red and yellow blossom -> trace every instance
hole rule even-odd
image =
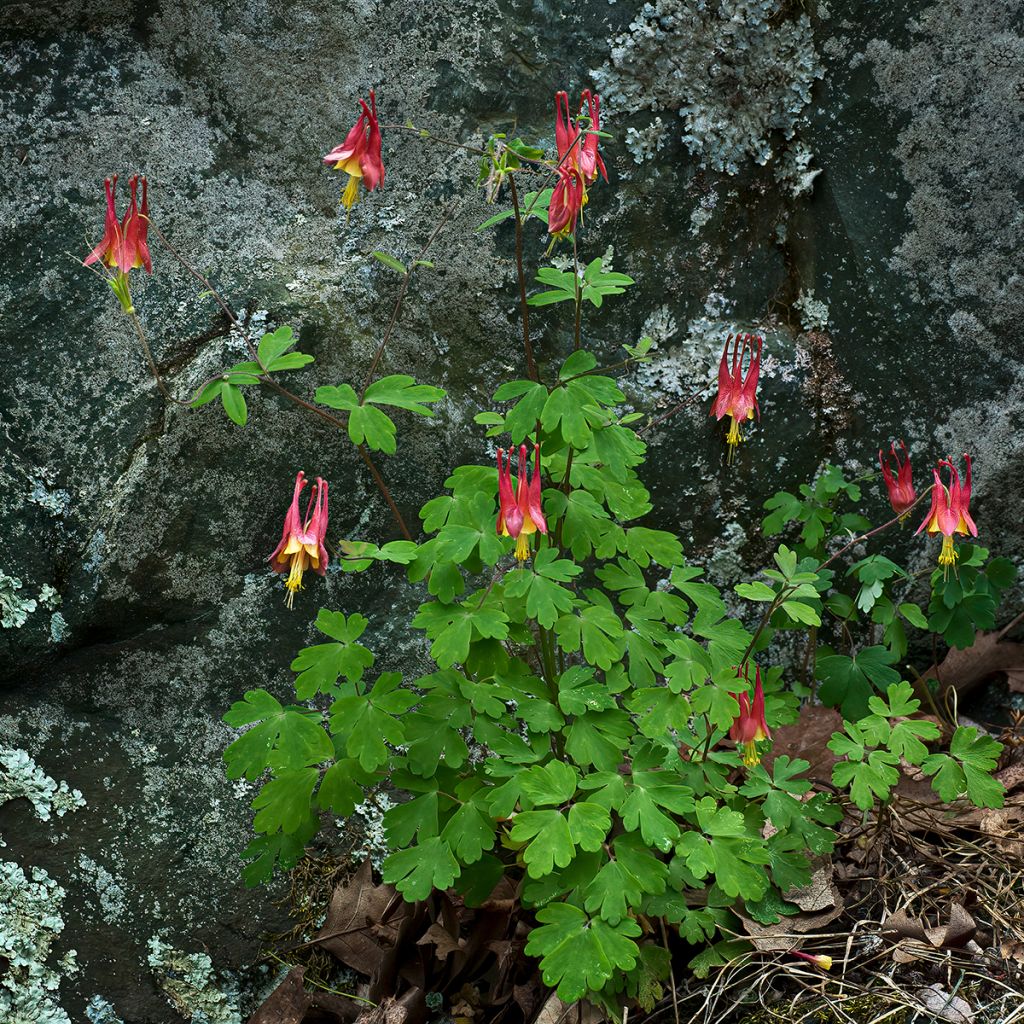
[[[558,181],[554,189],[549,205],[548,229],[553,239],[562,239],[575,232],[577,221],[585,201],[585,187],[581,173],[576,167],[563,167],[558,168]]]
[[[512,449],[507,452],[499,448],[497,453],[498,473],[499,510],[495,529],[499,536],[510,536],[516,539],[515,558],[522,563],[530,556],[529,537],[536,532],[547,534],[548,528],[541,506],[540,445],[534,445],[535,462],[532,477],[528,477],[528,464],[527,447],[524,443],[519,449],[518,470],[518,487],[514,493],[511,476]]]
[[[730,729],[729,736],[738,746],[743,748],[743,764],[750,768],[758,764],[760,759],[757,749],[757,742],[772,738],[765,719],[765,701],[759,666],[755,674],[755,684],[752,704],[746,692],[732,695],[739,705],[739,713]],[[738,674],[741,678],[746,679],[746,669]]]
[[[954,533],[978,537],[978,532],[969,510],[972,485],[972,462],[970,454],[964,453],[966,468],[965,480],[962,485],[958,472],[951,459],[939,460],[938,468],[933,470],[934,484],[929,512],[914,535],[926,530],[929,534],[942,533],[943,542],[937,563],[947,572],[950,566],[955,566],[959,557],[954,544]],[[949,486],[943,484],[940,475],[941,466],[949,469]]]
[[[760,371],[763,339],[759,336],[744,334],[728,337],[724,347],[718,374],[718,390],[710,414],[720,421],[727,414],[732,421],[726,439],[729,446],[729,461],[731,462],[736,448],[743,438],[740,432],[740,422],[753,418],[755,411],[760,419],[760,410],[756,395]],[[749,348],[750,359],[745,378],[742,372],[742,364]],[[731,368],[729,362],[729,343],[733,344]]]
[[[568,95],[565,91],[556,92],[556,120],[555,131],[558,162],[556,172],[558,177],[549,206],[549,232],[555,240],[562,239],[575,232],[578,218],[588,199],[587,185],[596,181],[599,172],[607,182],[607,171],[598,150],[599,136],[593,133],[599,130],[600,118],[600,97],[584,89],[576,117],[571,117]],[[585,135],[580,123],[585,103],[587,107],[588,130]]]
[[[370,106],[360,98],[361,113],[343,142],[324,157],[323,162],[347,173],[349,178],[342,197],[342,203],[348,211],[358,201],[360,180],[369,192],[383,184],[385,171],[382,160],[382,142],[375,102],[375,92],[370,90]]]
[[[328,522],[328,483],[318,476],[312,489],[304,518],[299,515],[299,496],[307,482],[303,471],[299,471],[296,477],[292,501],[285,517],[281,541],[269,558],[274,571],[288,574],[285,584],[288,591],[287,606],[292,608],[295,592],[302,588],[302,577],[306,569],[311,569],[321,576],[325,575],[328,561],[328,556],[324,543]]]
[[[824,954],[817,955],[809,954],[796,950],[790,950],[790,954],[813,964],[823,970],[831,970],[833,964],[833,960],[831,956]]]
[[[883,449],[879,449],[879,461],[892,508],[902,520],[907,516],[917,497],[912,478],[911,462],[904,443],[901,439],[900,444],[903,455],[902,463],[893,441],[890,451],[897,470],[895,478],[889,464],[890,455],[885,453]]]
[[[152,263],[147,240],[149,221],[147,178],[134,175],[129,181],[131,196],[130,203],[121,221],[117,218],[115,203],[117,176],[105,179],[106,211],[103,237],[99,243],[82,262],[86,267],[99,262],[111,272],[109,282],[127,314],[133,312],[127,276],[130,271],[141,267],[152,275]],[[142,186],[141,210],[138,201],[138,186],[140,179]]]

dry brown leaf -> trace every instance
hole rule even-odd
[[[412,913],[412,906],[404,902],[391,886],[373,884],[371,863],[367,859],[350,879],[335,889],[325,923],[317,935],[320,945],[340,961],[358,972],[373,977],[379,969],[383,955],[394,947],[401,922]]]
[[[1000,956],[1006,959],[1015,961],[1024,965],[1024,941],[1017,939],[1003,941],[1000,945],[999,950]]]
[[[941,691],[952,689],[960,696],[971,691],[987,678],[995,673],[1006,673],[1011,692],[1024,692],[1024,644],[1002,640],[1006,629],[993,631],[977,631],[974,643],[962,650],[951,648],[937,669],[934,664],[922,674],[915,687],[919,692],[928,678],[939,680]]]
[[[768,952],[788,951],[800,946],[800,935],[819,930],[841,915],[844,909],[844,902],[833,880],[833,871],[831,863],[826,857],[817,861],[809,886],[792,889],[783,894],[785,899],[801,907],[801,913],[783,917],[776,924],[764,925],[735,910],[756,949]]]
[[[951,903],[948,922],[937,926],[928,926],[918,918],[911,917],[903,910],[889,916],[882,925],[882,933],[888,938],[897,940],[891,955],[896,962],[909,963],[928,955],[932,949],[963,948],[972,940],[977,930],[977,926],[972,916],[961,903]]]
[[[409,1017],[409,1009],[404,1000],[400,1001],[390,998],[385,998],[375,1007],[359,1016],[356,1024],[406,1024]]]
[[[434,945],[437,959],[444,960],[453,952],[462,952],[464,948],[464,943],[454,936],[441,923],[433,923],[417,941],[416,945]]]
[[[250,1018],[248,1024],[301,1024],[310,1005],[303,985],[304,973],[303,967],[294,967]]]
[[[827,746],[832,734],[843,730],[843,719],[838,711],[818,705],[805,705],[800,711],[799,719],[796,723],[779,727],[774,732],[771,750],[765,754],[764,761],[766,770],[771,773],[775,757],[786,755],[793,759],[802,758],[811,765],[806,774],[811,780],[831,784],[832,770],[838,759]]]

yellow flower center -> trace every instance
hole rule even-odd
[[[743,757],[743,764],[749,768],[756,766],[760,763],[760,759],[755,741],[751,740],[744,743],[743,748],[744,752]]]
[[[731,464],[736,449],[743,439],[740,429],[740,423],[738,419],[730,413],[730,427],[726,439],[728,447],[728,452],[727,461]]]
[[[955,572],[959,555],[957,551],[952,536],[944,536],[941,550],[938,559],[938,563],[943,569],[944,579],[948,577],[949,568],[953,567]]]
[[[292,554],[290,571],[285,583],[288,593],[285,602],[290,610],[293,606],[294,596],[296,591],[303,588],[302,581],[303,574],[308,564],[308,556],[304,547],[300,547],[298,551]]]
[[[349,180],[342,196],[342,204],[348,211],[358,201],[359,191],[359,185],[361,174],[357,175],[350,172]]]

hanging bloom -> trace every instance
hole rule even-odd
[[[594,182],[599,172],[607,182],[607,173],[604,163],[598,152],[599,136],[593,133],[600,130],[600,98],[588,89],[582,92],[576,120],[571,118],[568,95],[564,90],[555,93],[556,105],[556,125],[555,129],[558,163],[560,167],[571,166],[580,171],[585,185]],[[585,102],[587,106],[589,124],[585,139],[581,139],[582,130],[578,122]]]
[[[579,167],[585,179],[589,184],[595,181],[599,172],[607,183],[608,177],[604,163],[598,152],[599,136],[593,133],[600,131],[600,97],[587,90],[582,93],[580,107],[581,111],[584,101],[588,105],[589,131],[583,144],[579,159]]]
[[[595,181],[599,172],[607,182],[607,171],[598,150],[599,136],[587,130],[585,137],[579,121],[584,104],[587,104],[589,127],[595,131],[599,130],[600,110],[600,98],[588,89],[581,94],[579,109],[575,119],[571,116],[568,95],[565,91],[555,92],[556,116],[555,133],[558,162],[556,171],[558,178],[549,206],[549,232],[554,240],[562,239],[575,232],[577,220],[588,199],[587,186]]]
[[[548,230],[554,240],[562,239],[575,232],[578,217],[586,200],[585,186],[580,172],[576,167],[564,166],[558,169],[558,179],[549,204]]]
[[[281,541],[269,558],[274,572],[289,573],[285,583],[288,593],[286,601],[289,608],[293,607],[294,593],[302,587],[302,577],[305,570],[310,568],[321,576],[325,575],[328,557],[324,543],[328,522],[328,483],[319,477],[312,489],[304,518],[299,515],[299,496],[306,484],[305,475],[301,470],[296,477],[292,501],[285,518]]]
[[[548,529],[541,505],[540,445],[535,445],[535,463],[532,478],[528,478],[527,446],[523,444],[519,447],[518,474],[518,487],[514,499],[511,478],[511,468],[512,450],[508,450],[508,462],[504,462],[504,450],[498,449],[498,463],[499,511],[496,526],[497,535],[516,537],[515,558],[522,563],[530,556],[529,536],[537,532],[547,535]]]
[[[739,705],[739,714],[730,729],[729,736],[737,745],[743,747],[743,764],[750,768],[758,764],[760,760],[756,745],[759,741],[772,738],[765,720],[765,703],[759,666],[756,671],[752,705],[746,692],[732,695]],[[747,679],[745,666],[741,678]]]
[[[370,90],[370,107],[360,98],[361,113],[343,143],[336,147],[323,158],[323,162],[347,173],[349,178],[342,197],[342,203],[348,211],[358,201],[360,180],[371,193],[378,185],[382,186],[385,174],[382,158],[382,142],[377,115],[374,90]]]
[[[152,274],[152,263],[147,240],[149,222],[148,189],[146,178],[142,177],[142,203],[139,209],[137,193],[140,176],[135,174],[129,181],[131,200],[122,220],[118,221],[115,205],[117,176],[105,179],[106,212],[103,238],[84,260],[83,265],[88,266],[99,262],[111,272],[108,282],[120,301],[126,314],[134,312],[129,291],[128,274],[131,270],[143,267],[147,273]]]
[[[522,528],[523,518],[517,504],[511,480],[511,471],[512,453],[511,448],[507,454],[507,462],[504,458],[505,452],[500,447],[497,452],[499,505],[499,510],[496,525],[496,533],[500,536],[518,536]]]
[[[972,488],[972,462],[970,454],[964,453],[963,457],[966,463],[966,477],[962,486],[958,472],[951,460],[939,460],[938,466],[949,468],[949,487],[942,483],[939,468],[933,469],[934,485],[928,514],[914,535],[926,530],[930,534],[942,532],[943,542],[937,563],[948,573],[949,566],[955,566],[959,556],[955,548],[953,537],[957,533],[977,537],[978,531],[969,511],[969,505]]]
[[[756,410],[759,420],[760,414],[756,393],[760,370],[762,347],[762,337],[750,334],[727,336],[718,373],[718,391],[710,414],[720,421],[727,414],[731,420],[730,428],[726,438],[729,449],[728,459],[731,463],[736,448],[743,438],[740,432],[740,422],[746,419],[752,419]],[[750,360],[745,379],[742,374],[742,363],[749,347]],[[734,343],[730,370],[728,355],[730,342]]]
[[[891,505],[902,521],[908,514],[916,499],[916,493],[912,480],[911,462],[903,440],[900,444],[903,454],[902,463],[893,442],[891,446],[891,455],[896,466],[897,473],[895,480],[889,465],[890,456],[879,449],[879,460],[885,484],[887,488]]]
[[[830,970],[833,965],[833,959],[829,956],[824,954],[818,955],[809,954],[796,950],[790,950],[790,955],[795,956],[811,963],[823,970]]]

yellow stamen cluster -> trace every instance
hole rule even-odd
[[[350,173],[348,182],[342,196],[342,204],[348,211],[358,201],[360,176]]]
[[[743,763],[747,768],[752,768],[760,763],[760,757],[757,748],[756,741],[751,740],[743,744]]]
[[[290,571],[285,583],[288,593],[286,597],[286,603],[290,610],[293,606],[294,596],[296,591],[303,588],[302,579],[303,573],[310,563],[305,548],[301,548],[296,552],[292,554]]]

